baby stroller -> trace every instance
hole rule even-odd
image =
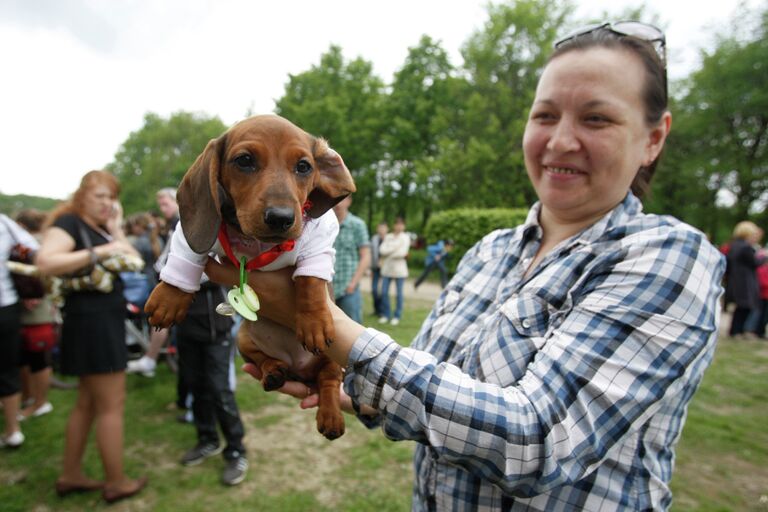
[[[148,350],[150,343],[150,327],[143,309],[151,289],[148,277],[143,272],[122,272],[120,275],[124,285],[124,293],[128,314],[125,321],[126,335],[126,342],[131,359],[138,359]],[[171,341],[161,350],[161,355],[168,365],[172,372],[176,373],[178,369],[178,359],[175,345]]]

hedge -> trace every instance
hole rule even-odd
[[[465,252],[475,245],[482,238],[493,230],[504,228],[511,228],[521,224],[525,221],[528,210],[521,208],[512,209],[504,208],[485,209],[469,208],[463,208],[452,210],[447,210],[432,215],[426,225],[424,234],[427,244],[431,244],[441,239],[451,239],[455,241],[455,246],[447,263],[450,272],[453,273]]]

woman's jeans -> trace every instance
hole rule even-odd
[[[382,298],[381,303],[382,309],[381,314],[388,319],[395,318],[400,319],[402,315],[403,303],[403,289],[405,278],[393,278],[384,276],[382,282]],[[390,281],[394,281],[396,286],[396,306],[394,315],[391,314],[389,294]]]
[[[382,303],[381,280],[380,269],[374,267],[372,270],[371,284],[372,292],[372,297],[375,315],[380,317],[382,314]]]
[[[335,300],[336,305],[343,311],[353,320],[358,323],[362,323],[362,297],[359,286],[350,294],[346,294],[336,297]]]

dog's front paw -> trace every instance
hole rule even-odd
[[[145,305],[144,310],[147,315],[150,325],[160,328],[166,328],[179,323],[184,319],[191,303],[194,298],[194,294],[188,293],[161,281],[153,290],[148,299]]]
[[[334,335],[334,327],[330,311],[325,310],[311,312],[311,313],[299,311],[296,316],[296,332],[298,340],[301,342],[305,349],[317,355],[323,352],[332,342]]]

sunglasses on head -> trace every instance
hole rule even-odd
[[[636,21],[620,21],[616,22],[607,22],[588,25],[577,29],[560,38],[554,44],[555,49],[563,44],[575,38],[600,30],[605,30],[618,35],[632,37],[652,43],[663,63],[666,67],[666,41],[664,33],[658,28],[649,24]]]

